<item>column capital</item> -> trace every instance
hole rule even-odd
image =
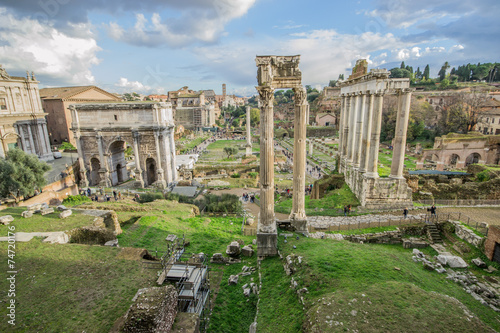
[[[259,93],[259,97],[263,107],[273,106],[274,94],[274,88],[267,86],[257,86],[256,89]]]
[[[307,92],[305,88],[303,87],[299,87],[301,88],[293,88],[294,94],[295,105],[300,105],[304,104],[304,100],[305,102],[307,98]]]

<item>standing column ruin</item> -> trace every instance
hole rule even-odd
[[[379,91],[375,93],[373,100],[374,105],[373,106],[372,127],[369,138],[370,144],[368,151],[368,154],[366,166],[366,172],[365,177],[370,178],[379,178],[378,169],[378,158],[380,139],[382,118],[383,104],[383,91]]]
[[[362,134],[361,149],[360,172],[364,173],[367,171],[369,158],[369,151],[371,144],[371,130],[372,124],[374,96],[372,93],[368,92],[367,98],[368,102],[367,105],[367,109],[364,115]]]
[[[251,115],[250,108],[248,105],[246,108],[246,155],[247,157],[252,155],[252,151],[251,132]]]
[[[136,182],[138,182],[140,187],[144,188],[144,182],[142,174],[142,170],[140,165],[139,150],[139,143],[138,145],[139,137],[139,133],[136,131],[132,131],[133,141],[134,150],[135,166],[135,171],[134,169]]]
[[[390,177],[397,179],[404,179],[403,174],[405,152],[410,108],[411,94],[409,89],[400,89],[397,91],[398,97],[398,105],[394,143]]]
[[[157,168],[156,173],[157,171],[157,178],[156,182],[159,186],[157,187],[164,189],[166,188],[166,182],[164,178],[164,171],[162,166],[163,166],[161,158],[160,149],[161,151],[160,142],[160,138],[161,134],[157,131],[155,131],[154,134],[156,149]]]
[[[307,220],[305,212],[305,198],[304,194],[305,188],[306,160],[306,120],[308,104],[307,101],[307,91],[303,88],[294,88],[295,104],[294,133],[293,179],[293,197],[292,210],[290,216],[291,223],[297,232],[307,232]]]
[[[274,95],[274,89],[269,87],[257,87],[260,99],[261,107],[260,134],[260,211],[258,221],[257,237],[258,257],[273,256],[277,254],[277,230],[275,221],[274,206],[274,143],[273,139],[274,133],[273,109]]]

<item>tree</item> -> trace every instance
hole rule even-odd
[[[404,62],[403,60],[400,66],[400,69],[405,69],[406,67]]]
[[[440,82],[441,81],[444,80],[446,76],[446,72],[450,67],[449,63],[446,61],[443,65],[438,73]]]
[[[240,126],[240,122],[239,119],[234,119],[232,122],[232,126],[234,127],[238,127]]]
[[[329,87],[335,87],[337,82],[337,80],[330,80],[329,83]]]
[[[234,147],[224,147],[223,151],[224,151],[225,154],[227,154],[227,158],[231,158],[229,157],[231,156],[238,153],[238,148]]]
[[[427,64],[424,70],[423,75],[423,79],[429,79],[430,77],[430,68],[428,64]]]
[[[50,170],[50,166],[46,163],[38,159],[36,155],[28,154],[21,150],[17,149],[13,149],[8,151],[5,159],[0,157],[0,197],[6,198],[9,197],[14,198],[17,204],[22,196],[32,196],[37,189],[41,189],[46,183],[44,176],[45,171]]]
[[[344,74],[339,74],[338,80],[344,80]]]
[[[250,111],[250,117],[251,125],[253,126],[257,126],[260,122],[260,110],[257,108],[252,108]]]
[[[396,68],[394,68],[390,70],[391,74],[390,75],[391,78],[411,78],[411,72],[405,69]]]

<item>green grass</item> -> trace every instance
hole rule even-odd
[[[342,188],[328,192],[322,199],[311,200],[309,195],[305,197],[305,205],[306,215],[336,216],[344,213],[339,211],[346,205],[358,206],[360,203],[345,183]],[[293,199],[290,198],[279,202],[275,205],[275,211],[286,214],[291,213]]]
[[[15,226],[15,232],[37,232],[60,231],[70,230],[74,228],[90,225],[95,217],[81,214],[77,211],[73,211],[72,215],[66,218],[62,219],[59,218],[59,211],[55,210],[54,213],[48,214],[43,216],[39,214],[35,214],[30,218],[22,218],[21,213],[26,210],[26,207],[16,207],[12,208],[8,208],[1,211],[1,215],[11,215],[14,219],[14,221],[10,223],[10,226]],[[0,225],[0,235],[7,236],[8,226],[4,225]]]
[[[119,259],[117,255],[121,249],[117,248],[71,244],[60,245],[43,243],[36,238],[26,243],[16,243],[16,252],[15,261],[18,272],[16,282],[16,327],[9,326],[6,319],[6,306],[1,307],[0,314],[4,320],[0,321],[0,332],[108,332],[117,318],[124,314],[131,304],[131,300],[139,288],[154,286],[156,274],[154,270],[143,269],[138,261]],[[0,256],[7,258],[7,242],[0,245]],[[8,282],[5,278],[0,280],[2,290],[8,290]],[[10,299],[5,291],[0,297],[3,303]]]
[[[384,177],[388,177],[390,174],[391,164],[392,162],[393,150],[383,148],[381,153],[379,153],[379,163],[378,170],[379,176]],[[412,157],[406,156],[404,156],[409,158],[409,160],[404,160],[404,165],[406,169],[415,169],[416,167],[416,158]]]
[[[445,279],[446,275],[424,270],[421,264],[411,261],[412,251],[397,245],[361,244],[344,241],[321,240],[301,237],[298,241],[293,237],[288,238],[288,243],[284,245],[282,236],[279,236],[279,249],[284,258],[291,253],[303,257],[303,263],[292,276],[286,276],[283,271],[276,268],[275,276],[264,283],[263,292],[270,297],[261,297],[259,316],[259,327],[264,328],[263,332],[302,332],[300,324],[305,323],[309,331],[319,332],[342,331],[347,328],[361,332],[420,332],[424,331],[463,332],[487,331],[483,324],[473,318],[470,322],[458,306],[443,295],[447,295],[456,298],[478,317],[496,330],[500,328],[497,314],[489,308],[482,305],[465,292],[461,286]],[[298,282],[298,289],[305,287],[310,291],[304,295],[305,311],[301,306],[297,306],[298,298],[292,290],[289,300],[290,282],[292,277]],[[275,258],[264,260],[261,267],[267,267],[264,276],[272,273],[272,266],[281,266],[282,262]],[[264,313],[263,309],[269,309],[287,319],[279,321],[273,316]],[[438,254],[431,248],[427,248],[422,251],[431,256]],[[329,326],[336,321],[343,322],[343,327]],[[352,309],[358,311],[356,316],[351,314]],[[282,328],[281,323],[288,326]]]

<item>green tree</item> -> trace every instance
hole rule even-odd
[[[344,80],[344,74],[339,74],[338,80]]]
[[[250,115],[251,125],[253,126],[257,126],[260,122],[260,110],[257,108],[252,108],[250,111]]]
[[[232,126],[235,127],[239,127],[240,125],[240,121],[238,119],[234,119],[232,123]]]
[[[444,79],[441,81],[440,88],[443,89],[444,89],[448,87],[450,83],[448,79]]]
[[[406,69],[406,67],[404,62],[403,60],[400,66],[400,69]]]
[[[438,73],[440,82],[446,78],[446,72],[450,67],[449,63],[446,61],[443,65]]]
[[[227,158],[229,158],[233,155],[238,153],[238,148],[234,147],[224,147],[223,151],[224,151],[225,154],[227,154]]]
[[[337,80],[330,80],[329,83],[329,87],[335,87],[337,82]]]
[[[41,189],[46,183],[44,176],[43,176],[46,171],[50,170],[50,166],[46,163],[38,159],[36,155],[28,154],[21,150],[17,149],[13,149],[8,151],[5,158],[0,158],[0,197],[7,198],[9,197],[15,199],[16,203],[20,201],[21,196],[29,196],[33,195],[36,189]]]
[[[429,79],[430,77],[430,68],[428,64],[427,64],[424,70],[423,75],[423,79]]]
[[[391,74],[390,77],[393,78],[411,78],[411,72],[405,69],[396,68],[394,68],[390,70]]]

